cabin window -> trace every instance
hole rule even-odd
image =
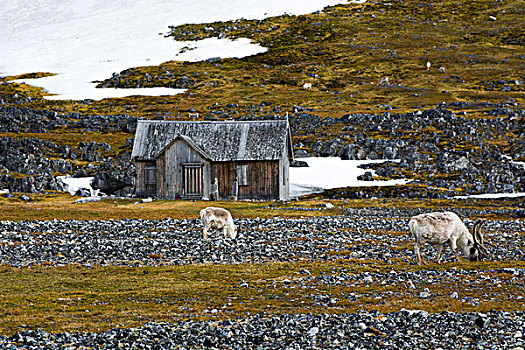
[[[248,178],[248,167],[247,163],[242,165],[237,165],[236,168],[236,175],[237,181],[239,186],[245,186],[249,185]]]
[[[146,166],[145,169],[145,177],[144,175],[145,180],[145,184],[148,185],[155,184],[156,182],[156,166]]]

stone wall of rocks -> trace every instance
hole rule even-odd
[[[75,146],[60,146],[48,141],[37,139],[18,139],[7,137],[0,137],[0,188],[8,189],[12,192],[39,193],[47,190],[54,191],[64,191],[64,184],[56,176],[69,174],[75,177],[94,176],[97,180],[95,185],[105,193],[125,196],[131,194],[133,190],[133,180],[134,166],[130,159],[131,150],[133,142],[132,137],[136,128],[136,118],[126,115],[92,115],[82,116],[76,113],[62,114],[46,110],[35,110],[24,108],[0,106],[0,132],[11,133],[44,133],[63,128],[85,132],[123,132],[131,134],[123,150],[114,151],[108,143],[80,142]]]
[[[137,74],[135,69],[128,69],[118,73],[113,73],[112,77],[98,84],[97,87],[102,88],[114,87],[125,88],[157,87],[164,87],[168,86],[172,88],[186,89],[196,84],[195,80],[186,76],[177,75],[175,72],[166,69],[163,74],[150,76],[148,73]]]
[[[135,167],[128,157],[125,159],[120,159],[110,158],[102,163],[97,169],[93,180],[91,184],[94,189],[99,189],[104,193],[108,195],[114,195],[119,197],[130,196],[133,192],[135,180]]]
[[[430,313],[420,310],[401,310],[403,311],[382,314],[376,311],[365,311],[349,314],[281,314],[271,315],[263,313],[234,319],[201,321],[185,320],[174,323],[165,323],[149,322],[138,328],[115,328],[102,332],[78,332],[48,333],[39,329],[21,331],[9,336],[0,335],[0,349],[78,349],[82,348],[127,349],[219,349],[223,348],[236,349],[417,349],[500,349],[504,348],[519,350],[525,346],[523,337],[524,313],[520,311],[509,312],[497,311],[487,313]]]
[[[226,239],[212,231],[208,240],[202,240],[202,225],[198,219],[176,220],[172,219],[156,220],[127,219],[104,221],[59,220],[45,221],[0,221],[0,264],[21,267],[44,264],[49,265],[79,264],[85,266],[99,265],[138,266],[182,265],[191,264],[222,264],[315,261],[332,261],[340,259],[369,259],[390,264],[399,261],[410,264],[415,264],[412,247],[413,239],[408,235],[408,219],[421,211],[404,211],[374,208],[349,210],[342,216],[328,216],[294,219],[276,217],[271,219],[235,219],[236,224],[241,228],[235,240]],[[488,248],[492,254],[491,261],[524,261],[525,236],[513,234],[523,230],[525,224],[516,218],[516,212],[506,211],[508,221],[492,220],[487,222],[483,230],[484,238],[496,246]],[[493,212],[463,210],[457,212],[462,217],[490,216]],[[455,261],[452,250],[447,246],[443,251],[443,261]],[[437,259],[437,249],[425,248],[424,253],[427,259]],[[473,220],[463,219],[468,228],[473,226]],[[392,249],[392,247],[408,247],[405,249]],[[404,236],[398,232],[407,232]]]

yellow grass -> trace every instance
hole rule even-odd
[[[305,275],[298,273],[302,268],[308,269],[314,276],[342,269],[349,275],[366,271],[387,273],[393,269],[393,265],[387,265],[343,260],[335,263],[318,262],[224,265],[206,265],[159,267],[96,267],[88,268],[79,266],[16,268],[0,267],[2,282],[0,286],[0,334],[9,334],[26,328],[41,328],[48,331],[100,331],[115,327],[136,327],[150,320],[174,322],[187,318],[200,319],[224,319],[256,313],[353,312],[364,309],[386,312],[398,311],[402,308],[427,310],[432,312],[455,311],[524,310],[524,302],[514,297],[525,294],[520,286],[513,281],[511,274],[500,273],[496,276],[503,286],[473,287],[468,279],[459,283],[451,282],[443,284],[424,283],[417,286],[417,291],[410,290],[406,283],[384,285],[377,279],[369,283],[346,283],[336,287],[313,281],[301,281]],[[490,270],[502,267],[525,267],[524,262],[482,263],[473,264],[464,262],[424,267],[442,269],[455,266],[467,269],[474,268],[486,274],[491,274]],[[336,305],[318,304],[309,294],[329,295],[337,300]],[[459,290],[462,297],[478,298],[481,304],[475,305],[448,297],[451,293]],[[417,292],[428,287],[434,298],[428,300],[419,298]],[[398,272],[421,269],[401,264],[395,267]],[[358,303],[347,298],[351,292],[360,296]],[[246,281],[250,287],[240,287],[242,280]],[[307,288],[297,288],[297,283],[301,283]],[[374,298],[371,294],[380,295],[381,299]],[[285,280],[293,281],[291,286]],[[492,300],[483,294],[491,295]],[[210,313],[215,308],[218,312]]]

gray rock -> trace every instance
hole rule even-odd
[[[371,171],[366,171],[365,174],[358,176],[357,179],[363,181],[373,181],[373,175]]]
[[[111,159],[101,164],[96,173],[90,185],[95,189],[98,189],[104,193],[109,195],[128,196],[132,194],[135,180],[134,176],[135,168],[131,161],[124,161],[117,159]]]
[[[302,161],[294,159],[291,163],[290,161],[290,167],[309,167],[308,163],[306,161]]]
[[[491,332],[481,331],[469,321],[479,315],[472,313],[450,313],[431,314],[405,311],[382,314],[376,311],[363,311],[358,313],[342,314],[285,314],[269,315],[261,314],[218,321],[187,320],[174,323],[161,323],[149,322],[138,328],[115,328],[98,333],[67,332],[54,334],[38,330],[25,330],[9,336],[0,336],[0,349],[10,349],[20,347],[33,349],[56,348],[98,348],[102,345],[108,349],[118,348],[165,349],[175,348],[196,349],[207,348],[256,349],[312,349],[319,348],[342,349],[409,349],[472,348],[472,339],[479,339],[484,348],[494,349],[501,348],[501,344],[506,344],[509,349],[522,347],[517,339],[513,336],[523,324],[519,321],[524,317],[523,312],[493,312],[486,316],[491,325]],[[218,313],[217,308],[208,312],[213,315]]]

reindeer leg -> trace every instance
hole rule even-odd
[[[460,256],[459,258],[458,248],[456,242],[456,241],[451,240],[450,243],[450,245],[455,255],[456,259],[458,262],[461,261]]]
[[[426,264],[426,262],[422,255],[419,244],[417,243],[415,243],[414,246],[414,251],[416,256],[418,260],[418,265],[422,265],[422,259],[425,264]]]
[[[414,252],[415,256],[418,261],[418,265],[421,265],[421,260],[419,252],[419,247],[416,242],[414,245]]]
[[[420,257],[423,262],[423,264],[427,265],[428,263],[427,261],[424,257],[420,249]]]
[[[204,227],[203,232],[204,239],[207,239],[208,237],[208,231],[209,227]]]
[[[438,248],[438,252],[437,261],[438,265],[440,263],[443,247],[443,245],[441,245]]]

